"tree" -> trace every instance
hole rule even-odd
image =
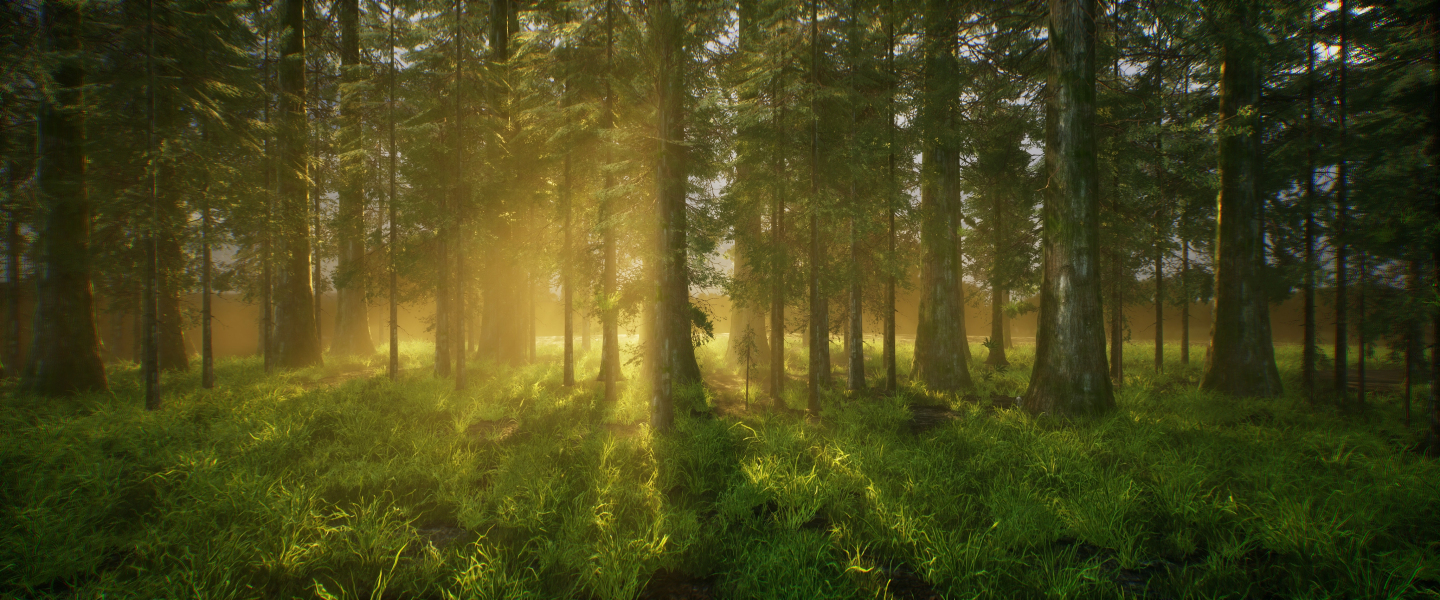
[[[1049,35],[1051,68],[1048,82],[1045,161],[1049,178],[1042,210],[1042,279],[1035,363],[1023,406],[1031,412],[1067,415],[1105,412],[1114,408],[1113,390],[1107,371],[1099,281],[1099,196],[1095,152],[1096,2],[1092,0],[1050,0]]]
[[[283,33],[278,75],[279,93],[277,136],[278,179],[277,196],[280,208],[276,221],[280,232],[282,263],[276,288],[274,333],[278,365],[285,368],[299,368],[320,364],[322,360],[319,334],[314,312],[314,293],[311,282],[311,255],[308,217],[311,209],[308,184],[308,145],[306,131],[306,111],[307,95],[305,62],[306,44],[304,0],[282,0],[279,7]]]
[[[355,89],[364,73],[360,60],[359,0],[337,0],[336,7],[340,30],[340,53],[343,85],[350,87],[341,91],[342,142],[337,225],[339,257],[334,278],[337,298],[334,337],[331,343],[331,352],[337,355],[372,355],[376,349],[370,335],[367,302],[366,268],[364,163],[359,100],[359,90]]]
[[[673,426],[674,417],[673,396],[675,387],[699,381],[699,369],[695,361],[690,332],[691,324],[686,253],[686,191],[684,108],[685,82],[683,76],[686,66],[683,23],[671,0],[657,0],[649,8],[649,24],[656,57],[657,139],[656,192],[657,244],[652,269],[656,282],[651,343],[656,346],[651,351],[656,363],[652,368],[651,425],[664,432]]]
[[[959,93],[956,49],[959,21],[955,7],[943,0],[931,0],[925,8],[925,94],[923,120],[925,140],[921,194],[922,235],[921,292],[912,377],[924,383],[929,390],[952,391],[971,387],[968,360],[968,343],[965,330],[959,230],[961,225],[959,198],[959,157],[952,104]]]
[[[808,202],[809,222],[809,253],[807,264],[809,303],[809,350],[807,376],[807,407],[811,414],[818,415],[820,410],[819,401],[820,388],[828,386],[830,377],[828,299],[820,289],[820,270],[824,268],[821,237],[822,233],[820,215],[823,208],[819,190],[820,151],[819,114],[817,96],[820,92],[820,49],[818,19],[818,0],[810,0],[810,23],[811,77],[809,94],[811,119],[810,128],[810,186]]]
[[[84,91],[83,57],[79,56],[82,35],[80,12],[76,5],[62,0],[46,0],[41,7],[43,34],[48,50],[55,53],[49,77],[53,84],[51,92],[39,107],[36,178],[45,217],[40,224],[42,270],[39,283],[33,345],[21,385],[23,390],[51,396],[108,389],[94,319],[94,305],[91,284],[89,236],[91,207],[86,188],[86,143],[83,117]]]
[[[1216,293],[1214,323],[1201,388],[1236,396],[1271,397],[1282,393],[1271,341],[1268,298],[1261,280],[1264,248],[1261,227],[1261,203],[1256,187],[1262,166],[1260,152],[1260,118],[1257,108],[1261,93],[1260,61],[1264,52],[1255,8],[1244,2],[1225,7],[1225,34],[1221,40],[1223,60],[1220,95],[1219,163],[1221,191],[1218,198],[1219,226],[1216,249]]]

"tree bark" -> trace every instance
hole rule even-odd
[[[1305,272],[1303,286],[1303,340],[1301,374],[1302,390],[1308,402],[1314,404],[1316,400],[1315,394],[1317,351],[1317,332],[1315,298],[1315,280],[1318,267],[1315,249],[1315,155],[1316,151],[1314,70],[1315,66],[1314,39],[1314,8],[1307,15],[1308,24],[1306,86],[1307,101],[1306,126],[1306,159],[1304,200],[1305,204],[1304,239]]]
[[[848,324],[846,334],[848,342],[847,387],[850,391],[857,391],[866,389],[864,357],[863,314],[863,300],[860,270],[860,260],[861,252],[856,218],[852,216],[850,220],[850,250],[851,278],[849,289]],[[852,182],[852,204],[856,201]]]
[[[201,280],[202,294],[201,319],[201,386],[205,389],[213,389],[215,381],[213,346],[212,273],[212,262],[211,241],[212,219],[210,204],[210,186],[207,173],[207,179],[201,192],[202,206],[201,254],[202,266]]]
[[[821,237],[819,181],[820,156],[818,126],[819,119],[817,97],[820,85],[819,74],[818,0],[810,0],[810,38],[812,55],[810,100],[811,122],[809,210],[810,214],[808,272],[810,351],[809,349],[807,407],[810,413],[818,416],[820,409],[819,399],[820,389],[829,386],[830,377],[828,300],[820,289],[819,272],[824,266]]]
[[[398,240],[396,194],[397,149],[395,137],[395,126],[394,109],[396,98],[395,25],[394,2],[388,4],[389,53],[388,62],[389,71],[387,113],[388,155],[387,232],[388,269],[389,339],[388,362],[387,369],[389,378],[393,381],[399,376],[398,324],[398,276],[396,264]]]
[[[775,409],[780,410],[787,408],[784,396],[786,383],[785,322],[785,275],[789,265],[785,218],[786,209],[785,194],[785,137],[784,132],[785,112],[780,93],[779,77],[783,75],[783,67],[776,67],[780,74],[773,83],[771,101],[774,114],[773,161],[774,181],[772,188],[771,227],[771,252],[773,263],[770,267],[771,285],[770,333],[771,351],[771,366],[769,390]]]
[[[1188,365],[1190,361],[1190,311],[1191,297],[1189,282],[1189,241],[1182,236],[1182,258],[1181,281],[1182,293],[1181,314],[1181,347],[1180,360],[1182,365]]]
[[[770,359],[770,348],[766,333],[765,312],[758,307],[744,302],[732,302],[731,317],[731,332],[727,348],[727,358],[733,364],[744,367],[746,359],[745,348],[749,346],[749,362],[756,365],[767,364]],[[737,281],[750,282],[755,276],[750,266],[754,251],[751,247],[751,240],[761,233],[760,215],[751,215],[743,218],[738,226],[743,230],[736,237],[733,254],[734,264],[732,275]]]
[[[1005,336],[1005,322],[1004,305],[1008,300],[1008,292],[998,286],[998,277],[992,274],[991,283],[991,328],[990,343],[985,364],[995,367],[1008,366],[1010,364],[1006,355]]]
[[[1125,331],[1124,300],[1122,279],[1125,275],[1122,259],[1119,250],[1113,250],[1110,254],[1112,275],[1110,285],[1110,364],[1112,383],[1116,386],[1122,386],[1124,382],[1124,345]],[[1117,200],[1114,209],[1118,215],[1119,208]]]
[[[273,91],[272,85],[270,44],[271,32],[267,26],[264,31],[263,50],[263,89],[265,98],[263,105],[263,120],[266,127],[264,133],[264,156],[262,168],[264,172],[265,213],[260,234],[262,269],[260,285],[261,289],[260,332],[260,351],[263,357],[263,367],[266,374],[272,373],[275,365],[274,314],[274,231],[275,195],[274,180],[276,144],[271,129],[273,125],[271,111]],[[258,4],[255,20],[261,22],[262,15]]]
[[[1348,335],[1349,331],[1348,312],[1348,246],[1347,242],[1348,210],[1348,163],[1346,155],[1348,42],[1345,30],[1348,18],[1348,2],[1340,0],[1340,77],[1338,95],[1339,109],[1338,172],[1335,186],[1336,200],[1336,214],[1334,223],[1333,244],[1335,248],[1335,266],[1336,274],[1335,295],[1334,386],[1341,404],[1346,403],[1348,394]]]
[[[653,39],[658,60],[656,130],[658,141],[658,158],[656,170],[657,245],[652,271],[656,280],[653,321],[654,364],[652,370],[651,426],[659,432],[673,428],[674,418],[673,400],[675,387],[699,381],[698,367],[695,363],[690,334],[690,312],[686,255],[686,172],[684,150],[683,98],[685,61],[682,38],[683,24],[670,0],[657,0],[649,7]]]
[[[486,255],[485,300],[482,306],[480,351],[482,355],[510,365],[522,364],[528,360],[529,349],[526,290],[526,270],[521,264],[519,237],[514,226],[501,216],[504,210],[519,214],[523,209],[515,195],[514,183],[510,174],[517,159],[509,153],[518,132],[513,117],[509,85],[490,85],[493,134],[487,146],[492,177],[487,187],[489,222],[493,224],[494,242]],[[490,24],[490,75],[508,80],[511,76],[511,39],[517,32],[515,3],[510,0],[494,0],[491,5]]]
[[[1164,279],[1162,241],[1157,240],[1153,265],[1155,280],[1155,299],[1154,303],[1155,315],[1155,370],[1158,374],[1164,371]]]
[[[1268,301],[1261,282],[1263,258],[1261,202],[1257,194],[1257,183],[1261,171],[1259,102],[1262,89],[1254,8],[1237,2],[1231,32],[1222,40],[1223,64],[1220,94],[1220,118],[1222,125],[1219,143],[1220,192],[1218,200],[1219,222],[1216,241],[1215,315],[1201,389],[1237,396],[1272,397],[1282,393],[1272,345]]]
[[[78,57],[68,56],[52,64],[53,95],[42,100],[38,117],[37,182],[45,217],[41,223],[41,263],[32,349],[21,384],[23,390],[48,396],[107,390],[107,384],[94,321],[93,297],[91,290],[89,239],[91,206],[87,196],[85,167],[86,157],[83,116],[83,70]],[[68,2],[48,0],[42,4],[44,35],[50,50],[63,53],[79,53],[82,34],[79,8]]]
[[[958,18],[953,7],[943,0],[931,0],[926,9],[925,52],[925,147],[922,160],[921,231],[922,258],[920,300],[912,376],[934,391],[954,391],[971,387],[968,360],[968,341],[966,337],[958,235],[960,226],[958,201],[959,153],[955,143],[953,104],[959,94],[957,61],[954,46],[958,31]]]
[[[7,297],[4,330],[4,379],[15,379],[20,377],[23,363],[21,339],[21,251],[22,238],[20,232],[19,200],[16,196],[19,178],[16,161],[10,157],[7,161],[7,178],[6,215],[7,219],[6,246],[7,251],[6,262],[7,281],[6,286]]]
[[[283,368],[301,368],[322,364],[320,340],[314,309],[314,293],[311,283],[311,253],[308,217],[310,210],[307,156],[306,116],[307,90],[305,62],[306,45],[304,0],[283,0],[279,6],[285,33],[279,69],[279,183],[277,192],[280,209],[277,221],[281,235],[281,266],[276,287],[275,323],[273,336],[276,340],[277,364]]]
[[[189,351],[184,334],[184,317],[180,300],[181,280],[185,265],[185,259],[177,232],[179,225],[174,222],[181,218],[180,208],[174,204],[173,187],[168,185],[164,194],[169,200],[163,208],[162,228],[159,247],[160,256],[158,311],[159,345],[159,368],[166,371],[189,371]]]
[[[618,257],[613,193],[614,189],[613,175],[609,169],[603,169],[602,188],[597,217],[602,233],[603,259],[601,279],[602,296],[599,307],[602,331],[600,371],[599,379],[605,382],[604,397],[606,402],[615,402],[618,396],[617,384],[621,376],[618,340],[618,304],[617,267]],[[602,104],[601,127],[608,132],[614,128],[613,83],[614,55],[614,0],[606,0],[605,9],[606,45],[606,59],[604,89]],[[607,135],[604,139],[603,157],[607,166],[613,159],[613,150]]]
[[[341,98],[342,135],[346,135],[339,180],[337,233],[339,248],[339,258],[333,279],[337,298],[335,323],[330,352],[339,356],[352,355],[369,356],[375,353],[375,347],[370,332],[368,315],[365,228],[365,198],[363,181],[359,175],[364,160],[354,152],[359,148],[361,120],[360,105],[353,96],[347,94]],[[347,83],[356,83],[360,77],[359,0],[337,0],[340,30],[342,79]]]
[[[852,172],[848,178],[849,188],[847,202],[851,214],[849,218],[849,294],[847,311],[848,321],[846,327],[847,387],[852,393],[866,389],[864,354],[862,277],[861,260],[862,255],[860,229],[857,221],[862,215],[858,186],[859,175]],[[851,76],[849,81],[850,93],[858,93],[859,89],[855,76],[860,71],[861,35],[860,9],[858,0],[851,0],[846,19],[847,30],[846,34],[849,39],[848,63]],[[850,150],[849,158],[853,165],[860,159],[855,153],[858,118],[856,103],[851,104],[847,146]]]
[[[1068,415],[1105,412],[1114,408],[1113,389],[1107,371],[1099,270],[1099,197],[1095,134],[1096,45],[1096,0],[1049,0],[1050,66],[1045,159],[1049,177],[1043,204],[1042,279],[1035,363],[1023,404],[1030,412]]]
[[[569,387],[575,385],[574,360],[574,339],[573,276],[571,264],[573,260],[572,237],[572,211],[570,195],[570,154],[566,152],[563,159],[561,182],[561,198],[563,218],[563,246],[560,269],[562,292],[563,332],[562,385]]]
[[[459,391],[467,389],[466,356],[466,294],[468,279],[466,247],[466,236],[467,218],[470,202],[469,183],[466,177],[466,168],[463,91],[464,77],[464,57],[463,0],[456,0],[456,10],[455,125],[454,149],[455,157],[454,185],[455,253],[455,264],[452,320],[455,373],[455,389]]]
[[[896,111],[895,106],[897,72],[894,63],[896,38],[894,31],[894,1],[890,0],[886,14],[887,62],[887,109],[886,113],[887,145],[886,201],[887,213],[887,266],[885,296],[882,360],[885,373],[885,392],[894,394],[898,387],[896,357],[896,273],[896,232],[895,223],[897,195],[895,169],[896,163],[895,140],[896,127],[895,122]]]

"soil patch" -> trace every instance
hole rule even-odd
[[[945,598],[927,582],[903,564],[894,568],[885,570],[885,574],[889,579],[885,586],[889,597],[900,599],[915,600],[941,600]]]
[[[644,600],[708,600],[718,597],[715,584],[717,579],[713,576],[699,577],[668,569],[663,569],[653,574],[649,581],[637,598]]]

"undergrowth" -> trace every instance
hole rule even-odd
[[[382,357],[266,376],[257,358],[220,361],[218,388],[202,391],[195,373],[167,374],[163,411],[143,411],[134,365],[111,365],[112,393],[55,401],[8,394],[0,416],[0,596],[30,598],[634,598],[659,579],[684,579],[726,598],[908,597],[919,590],[953,598],[1440,598],[1440,474],[1435,463],[1407,451],[1417,429],[1400,426],[1396,397],[1379,395],[1363,412],[1309,406],[1293,391],[1271,400],[1221,398],[1194,390],[1201,365],[1171,363],[1157,375],[1138,345],[1112,415],[1075,422],[1033,417],[998,402],[1023,391],[1032,358],[1027,348],[1016,348],[1009,369],[974,368],[977,389],[968,398],[905,387],[898,395],[827,393],[818,420],[789,411],[733,410],[737,392],[715,384],[685,389],[675,432],[656,435],[645,422],[647,398],[632,367],[619,402],[607,406],[594,379],[598,352],[581,357],[581,386],[562,388],[557,348],[541,346],[541,361],[527,366],[473,365],[467,392],[429,375],[422,345],[405,346],[407,371],[394,383],[385,378]],[[949,417],[930,429],[910,426],[915,405],[938,406]],[[723,339],[699,350],[704,371],[723,370]],[[1281,347],[1282,371],[1293,378],[1295,351]],[[787,400],[792,408],[805,406],[798,383]]]

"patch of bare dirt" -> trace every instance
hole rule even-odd
[[[715,576],[699,577],[668,569],[663,569],[656,572],[638,596],[642,600],[708,600],[718,597],[716,590],[716,580]]]

